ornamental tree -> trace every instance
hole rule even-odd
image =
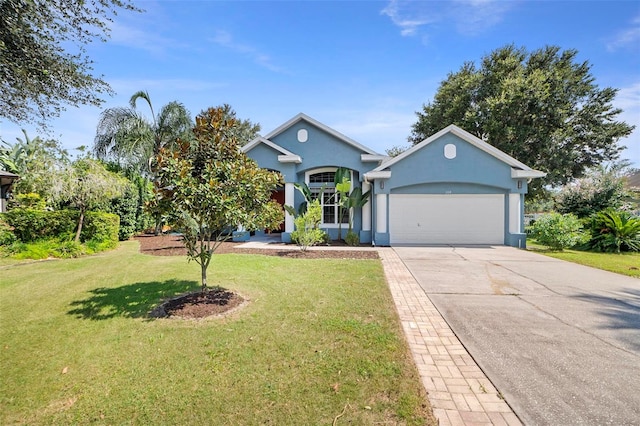
[[[197,262],[201,268],[202,291],[207,290],[207,270],[214,253],[221,243],[230,239],[233,231],[239,224],[246,230],[277,229],[284,219],[283,208],[270,196],[283,181],[278,173],[259,168],[257,164],[240,151],[237,128],[239,121],[225,113],[224,106],[205,110],[197,116],[193,139],[189,141],[178,140],[177,149],[162,148],[156,158],[157,183],[155,189],[158,198],[170,202],[177,225],[181,228],[189,259]]]
[[[68,168],[59,172],[56,177],[52,177],[54,199],[62,204],[68,204],[80,212],[75,238],[75,243],[79,242],[86,212],[104,204],[112,199],[122,196],[124,188],[128,181],[114,173],[110,172],[98,161],[87,158],[78,159]]]

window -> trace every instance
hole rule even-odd
[[[329,172],[322,172],[309,175],[309,182],[310,184],[317,183],[321,183],[334,184],[335,172],[336,171],[333,171]]]
[[[313,200],[319,199],[322,209],[322,225],[337,225],[340,214],[339,199],[340,195],[336,193],[334,181],[335,173],[335,169],[331,171],[323,170],[307,175],[308,181],[308,185],[311,191]],[[349,211],[346,209],[342,209],[341,224],[349,224]]]

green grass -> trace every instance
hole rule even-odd
[[[210,284],[235,290],[251,301],[246,306],[226,317],[196,321],[163,319],[151,320],[145,315],[163,298],[198,288],[199,267],[182,257],[156,257],[139,254],[137,242],[125,242],[117,250],[90,257],[23,264],[4,263],[0,271],[0,424],[130,424],[147,425],[274,424],[331,424],[340,413],[336,424],[435,424],[401,330],[379,260],[306,260],[244,255],[216,255],[209,270]]]
[[[535,241],[527,240],[527,249],[555,258],[596,268],[629,276],[640,278],[640,253],[635,253],[627,252],[618,254],[612,253],[603,253],[573,250],[555,251],[551,251],[545,246],[538,244]]]

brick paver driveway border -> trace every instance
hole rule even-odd
[[[435,415],[441,425],[522,425],[520,421],[498,391],[478,366],[458,339],[410,272],[392,248],[379,248],[379,252],[388,284],[396,306],[403,329],[423,384],[426,390]]]

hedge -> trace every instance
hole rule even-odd
[[[69,210],[48,211],[16,208],[2,214],[2,218],[13,228],[13,232],[18,240],[25,243],[33,242],[41,239],[74,237],[79,217],[79,211]],[[80,239],[83,242],[91,240],[103,246],[114,247],[118,243],[119,217],[115,214],[100,212],[88,212],[85,217]]]

